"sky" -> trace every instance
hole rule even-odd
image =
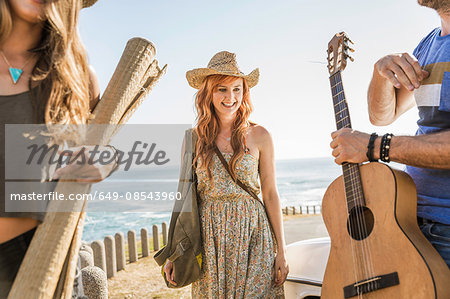
[[[132,124],[193,124],[195,120],[194,97],[196,90],[190,87],[185,78],[186,71],[194,68],[205,67],[214,54],[223,50],[235,53],[241,70],[247,74],[258,66],[261,74],[259,84],[251,89],[251,98],[254,108],[251,120],[265,127],[273,136],[276,159],[287,159],[331,156],[330,133],[335,130],[335,126],[326,59],[327,44],[336,32],[345,31],[355,44],[354,62],[349,62],[343,74],[343,82],[349,106],[353,128],[362,131],[413,135],[416,129],[417,111],[415,107],[388,127],[375,127],[370,124],[367,112],[367,88],[371,79],[375,62],[384,55],[402,52],[411,52],[423,37],[440,24],[440,20],[436,12],[428,8],[421,7],[413,0],[386,0],[368,1],[346,0],[339,1],[325,0],[320,1],[290,0],[270,1],[262,0],[198,1],[168,0],[164,1],[146,0],[100,0],[94,6],[81,12],[80,33],[88,52],[91,65],[95,68],[99,79],[101,91],[105,90],[128,40],[134,37],[143,37],[154,43],[157,49],[156,58],[161,66],[168,64],[167,72],[129,121]]]

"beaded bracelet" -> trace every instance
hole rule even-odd
[[[366,153],[367,159],[368,157],[369,162],[376,162],[379,160],[374,158],[374,143],[376,139],[379,136],[375,133],[372,133],[370,137],[369,142],[367,147],[368,149]]]
[[[390,145],[391,140],[394,134],[388,133],[384,135],[383,135],[380,146],[380,159],[381,161],[389,163],[390,161],[389,153]]]

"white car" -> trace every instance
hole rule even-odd
[[[326,266],[330,250],[330,238],[328,237],[300,241],[287,245],[287,260],[289,264],[289,274],[284,285],[286,299],[311,299],[320,298],[322,284]]]

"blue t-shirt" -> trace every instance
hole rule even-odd
[[[421,41],[413,53],[418,60],[421,66],[430,73],[429,77],[421,82],[421,86],[414,93],[419,112],[418,128],[416,135],[426,134],[450,129],[450,35],[440,36],[441,31],[440,28],[436,28]],[[406,171],[413,179],[417,187],[418,197],[418,216],[427,219],[447,224],[450,224],[450,170],[443,170],[429,169],[407,166]]]

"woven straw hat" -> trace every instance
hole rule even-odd
[[[206,68],[199,68],[191,70],[186,73],[186,77],[188,82],[190,86],[198,90],[207,76],[216,74],[233,76],[242,78],[246,79],[247,83],[250,88],[254,87],[258,82],[259,78],[259,69],[257,68],[253,70],[250,74],[246,75],[242,72],[240,70],[237,63],[235,54],[226,51],[222,51],[214,55],[211,59]]]
[[[81,0],[82,2],[82,8],[87,8],[93,5],[98,1],[96,0]]]

